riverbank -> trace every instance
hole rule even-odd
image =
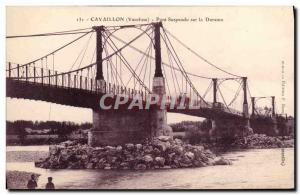
[[[20,171],[7,171],[6,174],[6,188],[9,189],[27,189],[27,183],[29,179],[30,179],[32,174],[35,175],[37,181],[40,175],[40,174],[30,172]]]

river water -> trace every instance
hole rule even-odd
[[[294,148],[286,148],[284,149],[255,149],[239,151],[235,151],[223,154],[223,156],[232,160],[234,165],[226,166],[214,166],[197,168],[175,169],[140,171],[124,171],[102,170],[48,170],[35,167],[33,162],[7,162],[7,170],[14,170],[32,172],[41,174],[38,181],[39,188],[44,188],[48,176],[52,177],[57,189],[233,189],[254,189],[277,188],[293,188],[294,182]],[[7,151],[47,151],[49,147],[41,146],[31,146],[27,147],[21,146],[15,146],[13,147],[7,147]]]

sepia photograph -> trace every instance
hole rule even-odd
[[[6,106],[6,189],[11,190],[296,190],[295,123],[295,8],[291,6],[6,6],[5,48]]]

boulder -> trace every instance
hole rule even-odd
[[[182,145],[183,144],[182,140],[176,138],[174,141],[174,143],[178,145]]]
[[[66,148],[64,146],[58,145],[50,145],[49,148],[49,153],[50,155],[54,155],[60,152],[60,150]]]
[[[145,145],[147,146],[143,146],[143,150],[145,153],[149,153],[148,154],[153,152],[153,147],[149,145]]]
[[[219,157],[215,159],[214,164],[215,165],[230,165],[233,163],[231,161],[222,157]]]
[[[157,165],[162,166],[164,166],[165,162],[165,158],[161,157],[155,157],[155,163],[156,161]]]
[[[86,166],[87,169],[92,169],[94,167],[93,163],[88,163]]]
[[[160,150],[164,152],[165,151],[169,148],[171,147],[171,145],[169,141],[162,141],[158,139],[153,140],[153,144],[152,142],[153,146],[154,146],[158,147]]]
[[[135,149],[134,148],[134,144],[130,143],[126,144],[125,143],[125,147],[129,150]]]
[[[136,170],[144,170],[148,167],[144,164],[140,164],[142,163],[138,164],[133,168]]]
[[[135,146],[137,150],[141,150],[143,148],[142,144],[136,144]]]
[[[195,156],[194,153],[190,152],[186,152],[185,155],[187,157],[192,160],[196,157]]]
[[[145,155],[143,158],[144,161],[148,163],[152,162],[153,160],[152,156],[150,155]]]
[[[172,137],[168,136],[160,136],[158,137],[157,138],[157,139],[164,142],[172,140]]]

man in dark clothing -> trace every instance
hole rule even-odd
[[[34,174],[32,174],[31,177],[32,178],[28,181],[27,186],[28,189],[35,189],[37,186],[37,182],[36,182]]]
[[[55,187],[53,183],[52,182],[52,177],[48,177],[48,183],[46,185],[45,189],[51,189],[49,190],[55,189]]]

